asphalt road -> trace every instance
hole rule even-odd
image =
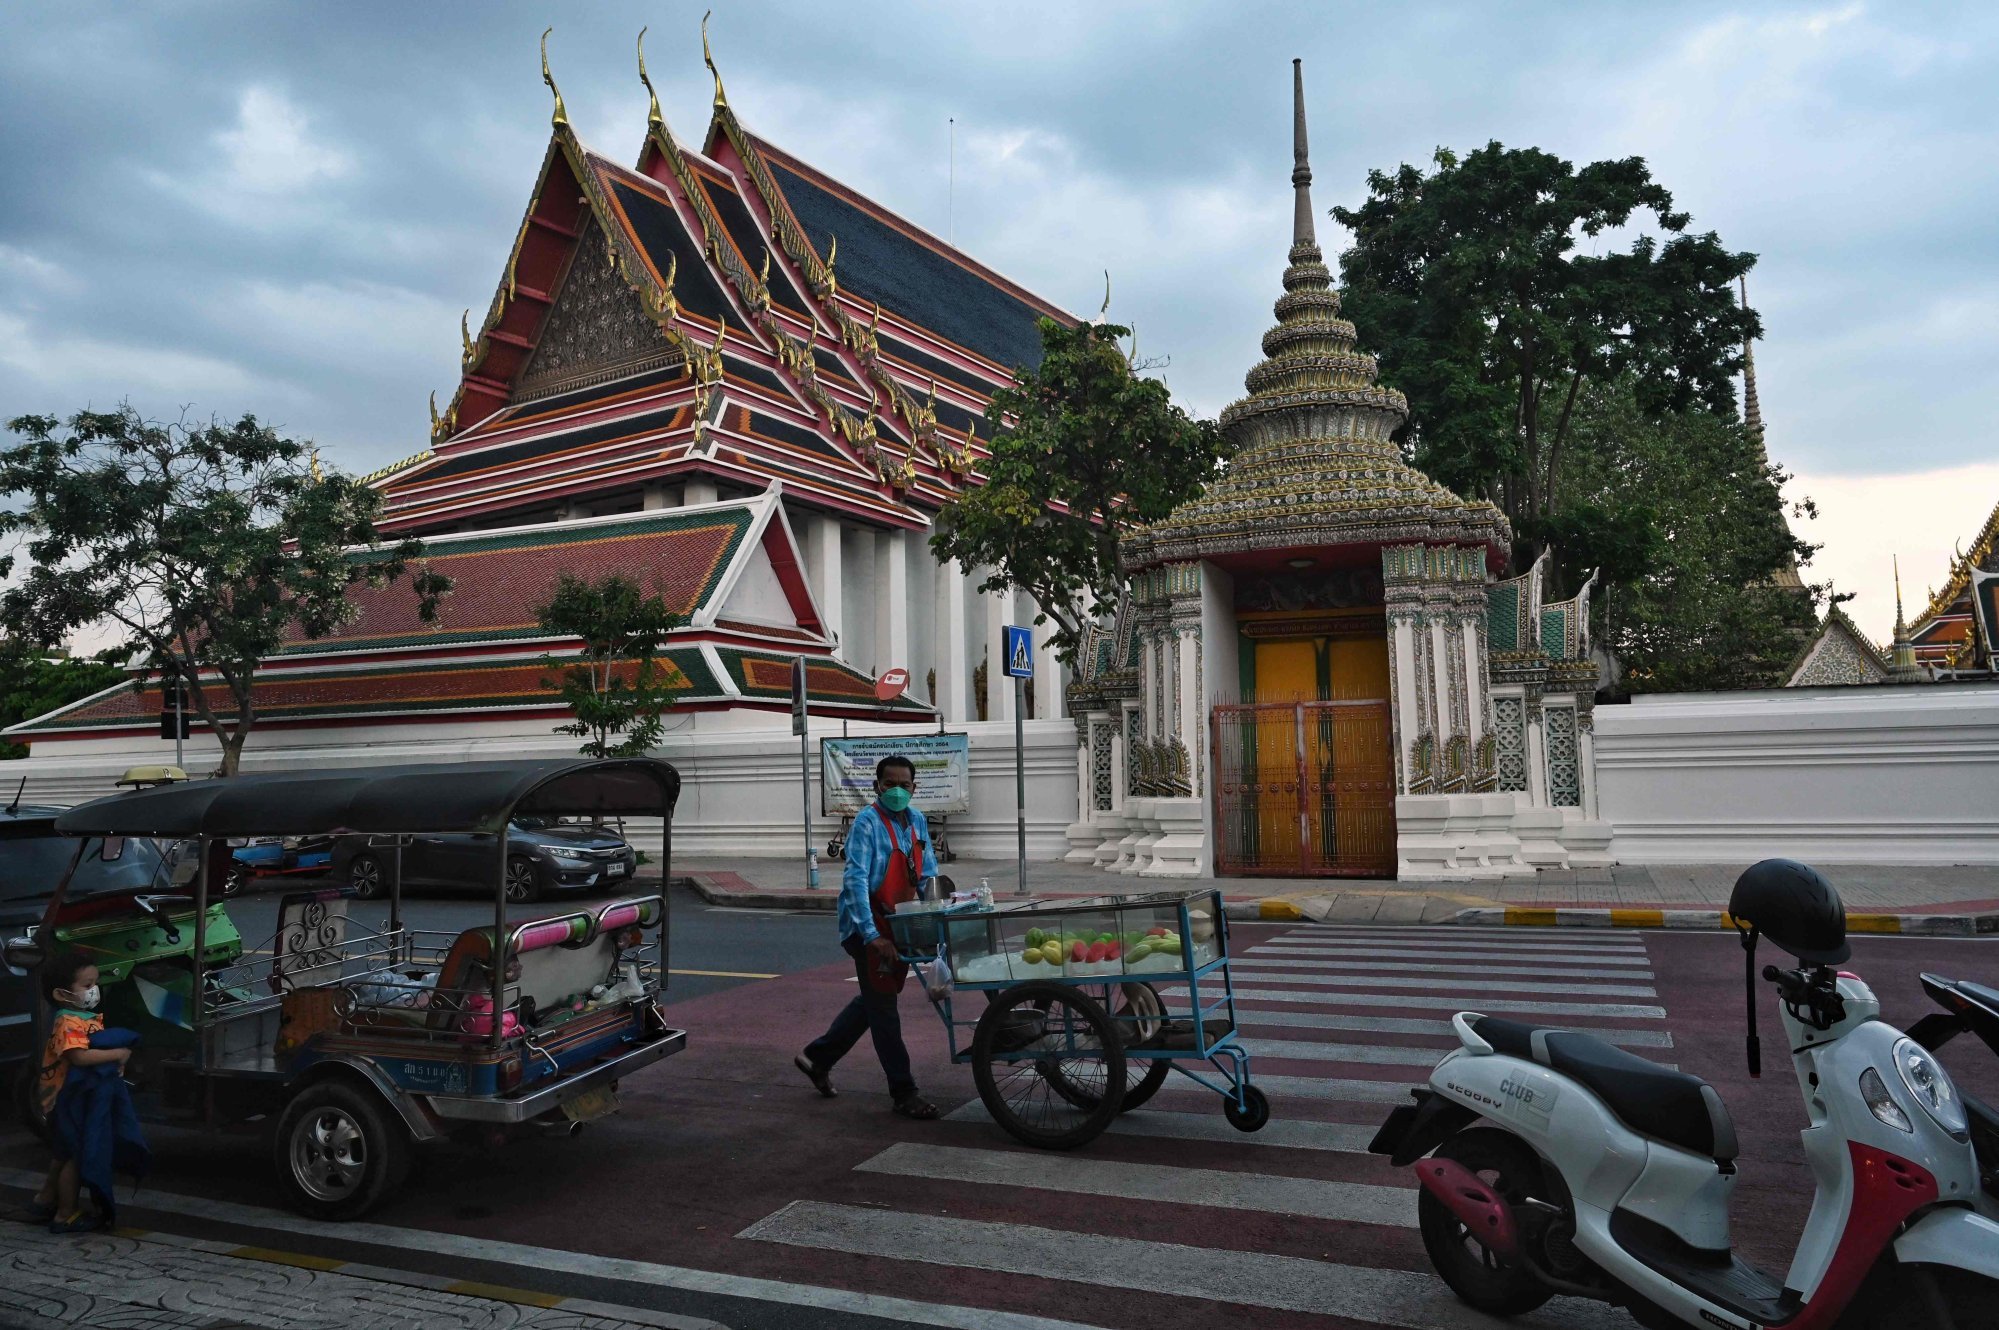
[[[944,1325],[976,1330],[1209,1330],[1210,1326],[1464,1328],[1498,1324],[1468,1313],[1432,1276],[1415,1230],[1411,1181],[1363,1149],[1376,1124],[1450,1045],[1448,1016],[1463,1007],[1585,1028],[1714,1081],[1744,1139],[1735,1231],[1747,1257],[1781,1270],[1810,1200],[1797,1134],[1804,1114],[1786,1067],[1752,1083],[1743,1068],[1740,949],[1729,935],[1238,925],[1233,935],[1241,1026],[1274,1118],[1253,1137],[1226,1127],[1215,1095],[1178,1078],[1089,1147],[1059,1156],[1019,1146],[987,1121],[967,1068],[948,1063],[939,1026],[913,985],[901,1002],[919,1079],[947,1120],[921,1125],[893,1117],[866,1041],[835,1072],[840,1098],[820,1100],[790,1066],[790,1057],[854,991],[849,964],[833,948],[830,917],[725,912],[676,896],[672,964],[674,988],[674,1017],[690,1031],[687,1051],[625,1084],[623,1111],[571,1140],[530,1140],[491,1154],[457,1146],[433,1152],[409,1188],[360,1225],[320,1226],[287,1214],[261,1143],[161,1135],[156,1173],[127,1209],[149,1228],[711,1319],[739,1330]],[[1924,1013],[1917,971],[1999,978],[1999,942],[1858,938],[1850,967],[1869,978],[1898,1025]],[[1560,1299],[1510,1324],[1525,1327],[1628,1327],[1631,1321],[1596,1305]],[[1999,1064],[1979,1045],[1960,1039],[1944,1060],[1971,1094],[1999,1099]],[[36,1156],[17,1141],[0,1149],[0,1181],[17,1182]],[[472,923],[479,906],[454,901],[414,907],[442,911]],[[256,902],[237,909],[253,936]]]

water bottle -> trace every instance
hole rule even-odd
[[[989,878],[982,876],[976,890],[977,907],[982,910],[991,910],[994,906],[994,896]]]

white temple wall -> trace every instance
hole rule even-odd
[[[677,854],[765,858],[802,856],[798,739],[790,733],[788,714],[737,712],[691,712],[669,717],[667,737],[655,753],[676,765],[684,782],[674,830]],[[243,758],[246,773],[310,767],[363,767],[574,755],[576,740],[552,734],[547,719],[278,729],[253,731]],[[172,760],[172,743],[138,735],[131,738],[40,744],[31,757],[7,765],[14,782],[26,777],[29,801],[68,805],[113,792],[116,779],[131,766]],[[973,813],[950,819],[951,844],[961,856],[1011,859],[1015,853],[1013,725],[989,722],[949,726],[971,736]],[[1063,833],[1076,816],[1076,731],[1071,721],[1028,721],[1025,727],[1029,857],[1038,860],[1058,860],[1068,848]],[[840,721],[815,719],[808,737],[813,778],[814,844],[822,851],[840,820],[818,816],[818,739],[843,734]],[[220,761],[219,745],[200,733],[186,741],[186,765],[190,771],[211,771]],[[925,726],[850,723],[844,731],[855,736],[924,732]]]
[[[1659,695],[1595,709],[1593,743],[1599,815],[1614,827],[1611,855],[1620,863],[1739,863],[1776,855],[1820,863],[1999,864],[1999,684],[1776,689],[1741,693]]]

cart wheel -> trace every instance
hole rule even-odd
[[[844,841],[830,841],[826,848],[826,857],[831,861],[841,861],[844,857]]]
[[[1125,1048],[1155,1039],[1163,1026],[1165,1006],[1152,984],[1129,983],[1106,987],[1106,1011]],[[1160,1057],[1126,1056],[1126,1085],[1119,1112],[1129,1112],[1147,1102],[1158,1090],[1171,1071],[1170,1060]],[[1084,1087],[1075,1085],[1062,1078],[1051,1082],[1059,1095],[1079,1108],[1094,1108],[1097,1096]]]
[[[275,1152],[280,1178],[295,1209],[314,1219],[349,1220],[365,1214],[402,1184],[410,1169],[412,1151],[408,1131],[374,1092],[328,1080],[305,1088],[284,1108],[276,1131]]]
[[[1245,1085],[1242,1089],[1243,1106],[1239,1109],[1234,1096],[1224,1095],[1224,1115],[1230,1125],[1243,1132],[1257,1132],[1269,1121],[1269,1106],[1267,1098],[1261,1090],[1254,1086]]]
[[[1127,1062],[1111,1021],[1101,1005],[1073,986],[1041,980],[1001,991],[978,1021],[971,1050],[974,1079],[986,1108],[1001,1127],[1023,1143],[1047,1149],[1070,1149],[1094,1139],[1111,1123],[1122,1105]]]

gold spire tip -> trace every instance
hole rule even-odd
[[[649,97],[648,126],[665,127],[659,101],[648,74],[643,51],[643,39],[649,26],[642,26],[637,38],[637,55],[639,75],[648,92]]]
[[[569,123],[564,102],[551,72],[547,54],[547,38],[552,32],[552,26],[545,30],[541,37],[540,47],[542,78],[552,94],[554,101],[550,125],[558,127],[567,127]]]
[[[704,62],[714,80],[714,106],[718,109],[727,108],[727,102],[722,80],[712,55],[707,32],[707,24],[712,11],[704,12],[701,28]]]
[[[1105,282],[1105,289],[1104,298],[1099,312],[1098,321],[1102,322],[1107,314],[1111,296],[1111,278],[1108,270],[1104,270]]]

